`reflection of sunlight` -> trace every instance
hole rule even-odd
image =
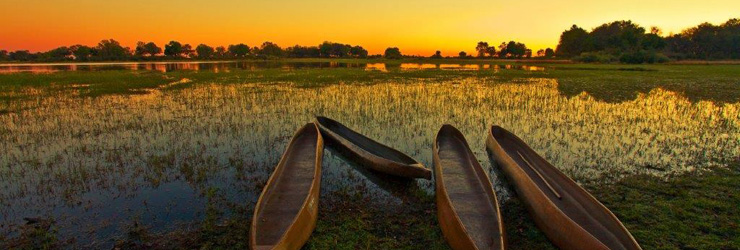
[[[441,69],[460,69],[462,66],[459,64],[440,64],[439,67]]]
[[[480,69],[480,65],[476,64],[465,64],[464,66],[463,64],[463,69],[470,70],[478,70]]]
[[[365,70],[375,70],[383,72],[387,72],[386,65],[385,63],[369,63],[365,66]]]
[[[402,63],[399,67],[403,70],[412,70],[431,69],[436,69],[437,67],[437,65],[436,64],[432,64],[424,63],[426,64],[412,63]]]
[[[143,70],[163,72],[182,71],[193,71],[230,72],[231,68],[254,70],[268,68],[279,68],[287,71],[299,68],[322,68],[326,67],[333,68],[363,68],[368,71],[373,70],[384,72],[388,72],[390,66],[383,63],[348,63],[333,61],[329,62],[302,63],[292,62],[288,62],[269,64],[257,62],[241,62],[237,63],[221,62],[159,62],[105,63],[95,64],[97,63],[38,64],[30,65],[22,64],[16,65],[12,64],[0,65],[0,74],[8,74],[24,72],[29,72],[39,74],[60,72],[63,71],[88,71],[111,70]],[[410,63],[400,63],[400,70],[426,70],[430,69],[453,70],[483,70],[492,68],[497,71],[502,68],[516,70],[539,71],[544,71],[546,67],[536,66],[504,65],[497,65],[470,63],[454,64]]]
[[[31,215],[55,204],[74,202],[78,194],[94,190],[107,190],[113,197],[130,195],[143,187],[153,187],[176,180],[195,185],[211,180],[229,186],[224,190],[238,190],[241,201],[254,202],[259,194],[259,184],[266,180],[295,129],[321,115],[331,117],[378,141],[394,147],[430,166],[433,137],[442,124],[451,123],[464,133],[476,156],[486,168],[491,168],[483,145],[489,125],[498,124],[518,135],[538,152],[569,176],[580,182],[594,181],[602,177],[618,178],[627,174],[644,173],[662,176],[721,165],[740,156],[740,103],[721,104],[705,101],[693,103],[676,93],[657,88],[630,101],[615,103],[599,102],[585,93],[570,98],[559,93],[557,81],[549,79],[534,79],[524,84],[494,84],[475,79],[460,79],[451,82],[391,83],[368,85],[335,85],[313,88],[295,88],[288,84],[199,85],[176,91],[155,91],[142,95],[120,95],[86,98],[63,94],[51,96],[46,92],[29,88],[25,91],[40,98],[18,102],[20,107],[34,107],[0,115],[0,196],[0,213],[13,219]],[[328,157],[324,160],[330,181],[322,190],[336,190],[359,181],[346,176],[351,171],[336,157]]]
[[[544,71],[545,69],[544,67],[536,66],[523,66],[523,69],[529,71]]]

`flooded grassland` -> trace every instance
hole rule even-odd
[[[331,117],[368,136],[404,152],[431,168],[432,140],[442,124],[452,124],[464,133],[479,161],[488,171],[503,204],[515,203],[510,210],[522,209],[483,148],[488,126],[498,124],[516,134],[567,175],[606,199],[605,188],[626,187],[625,181],[648,178],[645,183],[671,182],[673,178],[724,169],[734,175],[740,151],[740,103],[737,96],[740,77],[716,69],[689,68],[710,76],[703,78],[662,73],[681,70],[680,66],[635,70],[601,67],[589,71],[575,66],[558,70],[556,66],[443,65],[429,66],[424,64],[391,66],[372,64],[329,67],[234,67],[209,65],[193,68],[137,68],[24,73],[13,71],[0,76],[0,168],[0,239],[10,246],[109,247],[113,245],[168,248],[178,243],[153,240],[163,236],[198,239],[190,245],[245,244],[247,226],[255,201],[295,130],[318,115]],[[342,159],[329,149],[324,157],[319,225],[307,248],[320,248],[332,245],[348,247],[446,247],[437,228],[433,200],[433,181],[388,180]],[[540,234],[528,235],[532,221],[511,223],[521,230],[512,237],[534,237],[536,242],[544,241]],[[652,246],[654,236],[636,232],[637,241]],[[627,227],[633,230],[645,221],[630,217]],[[245,234],[241,236],[224,235],[224,228]],[[391,210],[404,217],[380,214]]]

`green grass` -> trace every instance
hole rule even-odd
[[[628,177],[615,183],[585,187],[620,219],[644,249],[738,249],[740,245],[740,215],[737,208],[740,203],[740,165],[736,164],[731,169],[717,169],[702,173],[694,173],[677,176],[665,180],[651,176],[644,175]],[[555,249],[540,230],[539,231],[519,200],[511,199],[502,208],[509,244],[513,249]]]
[[[417,249],[422,246],[427,249],[448,249],[436,219],[436,207],[432,196],[422,195],[421,199],[409,199],[404,204],[396,206],[370,206],[366,204],[378,204],[372,198],[355,195],[336,195],[336,200],[330,201],[322,201],[323,208],[320,213],[317,228],[303,249]]]
[[[735,163],[731,168],[692,173],[672,177],[665,180],[650,176],[631,176],[615,183],[585,187],[615,214],[626,226],[644,249],[737,249],[740,244],[740,216],[737,206],[740,202],[740,164]],[[371,198],[360,195],[336,194],[333,200],[322,199],[317,227],[303,249],[448,249],[447,245],[438,226],[433,196],[424,194],[411,194],[412,198],[400,205],[390,208],[365,205],[374,204]],[[227,219],[221,218],[219,214],[207,215],[202,222],[188,230],[183,229],[164,233],[151,232],[135,223],[130,228],[127,237],[119,241],[116,246],[128,249],[174,249],[187,248],[222,249],[247,246],[251,211],[232,204],[224,204],[222,199],[208,190],[209,206],[233,206],[234,215]],[[508,244],[511,249],[555,249],[540,230],[535,225],[519,200],[513,197],[502,206]],[[26,226],[21,236],[9,240],[0,246],[25,249],[65,246],[63,242],[57,242],[54,227],[35,225]]]
[[[740,202],[740,165],[735,164],[732,168],[675,176],[665,180],[650,176],[631,176],[615,183],[585,187],[615,214],[626,226],[644,249],[737,249],[740,244],[740,217],[737,206]],[[330,195],[337,200],[322,199],[317,227],[303,249],[449,249],[440,231],[436,217],[436,206],[432,195],[415,194],[418,198],[407,200],[404,204],[391,208],[382,208],[365,204],[374,204],[371,198],[358,195]],[[236,216],[213,226],[214,222],[207,222],[191,231],[181,230],[159,235],[140,232],[139,228],[131,227],[137,237],[123,240],[116,245],[120,247],[133,248],[227,248],[231,246],[246,246],[250,220],[244,216]],[[511,249],[556,249],[536,226],[520,201],[514,198],[507,201],[502,207],[508,244]],[[243,210],[243,214],[252,214]]]
[[[389,72],[371,71],[355,68],[331,68],[236,70],[218,73],[202,71],[178,71],[172,72],[128,71],[63,72],[48,74],[0,74],[0,114],[14,111],[10,105],[18,100],[35,99],[62,93],[88,98],[107,95],[144,93],[150,89],[160,88],[166,91],[178,91],[198,84],[291,83],[300,87],[314,87],[332,84],[370,84],[387,81],[453,81],[464,78],[475,78],[494,84],[498,82],[525,82],[531,78],[558,79],[560,93],[571,96],[585,91],[599,100],[614,102],[634,99],[636,95],[659,87],[681,93],[693,101],[740,102],[740,65],[643,65],[637,66],[581,64],[530,63],[552,68],[544,71],[507,70],[493,71],[413,70],[404,72],[389,65]],[[740,167],[736,162],[731,168],[673,176],[666,180],[648,176],[627,177],[615,183],[592,185],[585,187],[619,217],[645,249],[738,249],[740,245],[740,216],[738,212],[740,181]],[[414,193],[411,199],[389,211],[386,206],[364,206],[371,202],[368,197],[342,194],[331,195],[335,200],[322,199],[318,225],[305,249],[397,249],[443,249],[448,248],[438,227],[433,196]],[[213,201],[216,205],[233,207],[231,216],[226,218],[220,214],[207,214],[206,218],[191,228],[163,233],[151,232],[135,223],[131,226],[129,236],[116,244],[123,248],[195,248],[218,249],[233,247],[246,247],[251,213],[244,205],[224,204]],[[513,249],[547,249],[554,248],[534,224],[518,199],[510,199],[502,207],[509,245]],[[63,242],[56,242],[56,232],[52,223],[50,227],[26,226],[20,237],[5,239],[0,234],[0,248],[39,248],[65,246]],[[529,62],[475,60],[443,61],[408,59],[400,61],[350,59],[337,61],[349,63],[384,62],[394,66],[404,62],[421,63],[460,63],[465,62],[521,65]],[[199,175],[194,172],[185,175],[197,180]],[[189,83],[168,86],[187,78]],[[291,61],[327,61],[322,58]]]
[[[740,248],[740,195],[740,165],[736,164],[730,169],[719,169],[705,173],[695,173],[677,177],[664,181],[650,176],[637,176],[628,178],[613,185],[606,185],[594,188],[591,192],[616,214],[645,249],[736,249]]]
[[[638,93],[646,93],[655,88],[660,87],[683,94],[692,101],[707,100],[721,102],[740,102],[740,65],[642,65],[638,66],[620,65],[532,63],[534,65],[547,67],[546,71],[504,70],[495,71],[491,70],[470,71],[456,70],[401,70],[397,67],[401,62],[424,63],[436,63],[440,60],[418,59],[409,59],[401,61],[346,59],[339,59],[338,62],[351,63],[386,62],[389,72],[372,71],[359,68],[305,68],[289,70],[277,68],[250,70],[242,70],[234,69],[229,72],[189,71],[160,72],[115,70],[111,71],[71,72],[62,72],[47,74],[0,74],[0,101],[8,104],[13,100],[31,98],[33,95],[21,91],[30,88],[42,90],[46,93],[69,92],[83,96],[96,96],[112,94],[135,94],[185,79],[190,79],[190,83],[166,87],[170,89],[182,89],[195,84],[208,83],[228,84],[249,83],[292,83],[300,87],[313,87],[340,83],[353,84],[369,84],[386,81],[453,80],[463,78],[477,78],[491,82],[525,81],[530,78],[544,78],[557,79],[562,93],[571,96],[586,92],[600,100],[614,102],[634,99]],[[528,62],[493,61],[489,60],[460,60],[459,63],[472,63],[506,65],[520,65]],[[290,60],[285,62],[319,62],[327,59],[305,59],[303,60]],[[455,63],[459,61],[445,59],[444,63]]]

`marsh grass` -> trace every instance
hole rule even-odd
[[[28,73],[0,74],[0,102],[7,107],[13,100],[37,97],[61,92],[71,92],[84,96],[96,96],[114,94],[142,94],[153,88],[181,89],[200,83],[240,84],[245,83],[290,83],[303,87],[316,87],[331,84],[371,84],[380,82],[429,80],[444,81],[467,77],[475,77],[490,81],[507,82],[530,78],[558,79],[561,92],[570,96],[586,92],[598,99],[613,102],[634,99],[638,93],[646,93],[658,87],[683,94],[692,101],[707,100],[723,102],[740,102],[740,87],[737,82],[740,77],[740,65],[651,65],[635,66],[613,65],[537,63],[532,64],[478,60],[437,62],[433,60],[404,61],[340,60],[332,63],[346,63],[348,67],[318,68],[296,68],[289,63],[330,63],[322,60],[290,61],[282,62],[288,66],[281,68],[262,68],[206,70],[180,70],[165,72],[142,70],[113,70],[62,72],[36,74]],[[190,83],[173,86],[165,86],[183,79],[190,79]],[[445,65],[454,66],[445,71]],[[0,109],[8,112],[8,108]]]
[[[366,135],[402,151],[431,167],[431,141],[442,123],[450,123],[462,130],[483,167],[491,170],[492,183],[501,183],[486,156],[483,144],[487,127],[498,123],[515,133],[569,176],[589,188],[621,182],[638,175],[661,181],[710,169],[723,169],[740,154],[740,103],[729,97],[704,96],[718,86],[729,96],[737,93],[736,68],[712,68],[700,66],[646,66],[627,70],[611,65],[557,65],[555,70],[490,69],[486,70],[404,70],[391,68],[387,71],[350,68],[238,70],[214,72],[196,71],[152,72],[106,71],[0,75],[0,80],[14,79],[12,84],[2,87],[0,122],[0,213],[3,217],[3,236],[12,241],[19,236],[21,218],[44,215],[56,219],[59,240],[77,239],[73,246],[88,246],[92,241],[103,247],[129,242],[115,235],[125,234],[133,219],[139,217],[151,238],[135,241],[132,246],[160,246],[156,239],[183,237],[183,244],[216,247],[247,243],[237,232],[247,228],[254,203],[294,130],[318,115],[329,116]],[[323,168],[321,223],[309,246],[321,247],[334,243],[353,248],[380,246],[410,248],[420,244],[438,246],[441,242],[433,211],[432,181],[417,181],[411,186],[413,200],[381,186],[327,150]],[[527,224],[512,223],[527,237],[541,237]],[[512,197],[506,187],[495,185],[505,207]],[[690,186],[698,192],[711,192],[712,183]],[[336,206],[343,201],[357,213],[344,213]],[[670,80],[658,80],[665,71],[677,72]],[[637,241],[659,242],[646,232]],[[189,230],[176,230],[180,223],[193,223]],[[557,67],[595,67],[591,69],[557,70]],[[612,201],[613,207],[628,206],[628,201]],[[113,82],[121,80],[136,82],[120,87]],[[386,208],[399,210],[399,216],[384,213]],[[113,236],[94,235],[99,231],[114,231]],[[707,232],[718,236],[733,228]],[[684,92],[666,88],[673,82]],[[644,219],[635,218],[634,225],[644,225]],[[659,223],[676,223],[671,216]],[[613,194],[625,194],[629,191],[621,188]],[[625,87],[608,85],[625,82]],[[692,68],[701,72],[683,72]],[[598,83],[605,78],[609,84]]]
[[[737,213],[740,200],[737,190],[740,190],[740,164],[735,163],[730,167],[707,172],[702,171],[680,175],[665,180],[661,180],[649,175],[640,175],[624,179],[614,185],[602,185],[588,188],[596,196],[620,218],[642,245],[645,249],[737,249],[740,245],[740,214]]]

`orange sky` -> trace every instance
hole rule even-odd
[[[482,40],[494,45],[510,40],[522,41],[535,51],[542,48],[556,46],[561,32],[574,24],[589,29],[606,22],[630,19],[645,27],[658,26],[667,34],[705,22],[719,24],[731,18],[740,18],[740,0],[669,1],[635,0],[599,2],[590,0],[558,1],[519,1],[473,0],[444,1],[434,0],[385,0],[367,1],[325,0],[312,1],[306,0],[134,0],[130,1],[94,0],[2,0],[0,4],[0,49],[10,50],[27,49],[34,51],[46,50],[65,45],[82,44],[93,45],[102,39],[113,38],[132,48],[138,40],[153,41],[161,46],[172,39],[195,45],[202,43],[214,46],[242,43],[255,47],[265,41],[272,41],[284,47],[296,44],[315,45],[325,40],[362,45],[372,54],[381,53],[388,46],[398,46],[404,54],[430,55],[440,49],[444,55],[455,55],[462,50],[472,53],[477,42]]]

